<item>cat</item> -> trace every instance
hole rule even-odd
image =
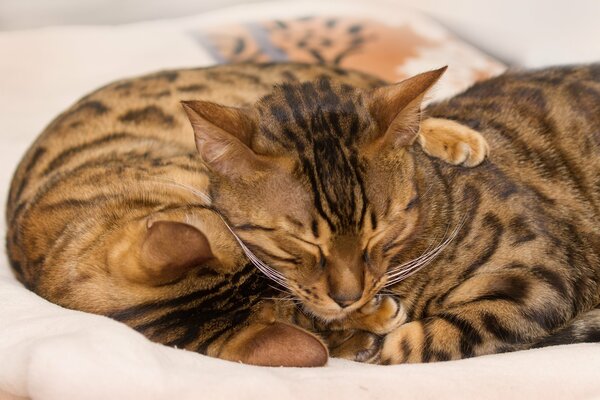
[[[302,325],[322,333],[333,355],[382,364],[445,361],[556,344],[600,340],[600,93],[600,64],[511,73],[475,85],[455,98],[427,107],[427,116],[460,123],[480,132],[490,145],[490,158],[475,169],[460,168],[427,156],[414,142],[419,140],[420,102],[444,70],[430,71],[399,83],[367,90],[321,79],[309,83],[282,84],[248,110],[202,101],[183,102],[195,133],[198,152],[213,173],[210,190],[211,205],[220,211],[253,262],[296,299],[314,320]],[[391,294],[379,302],[375,296],[379,293]],[[333,336],[324,335],[329,323]]]
[[[86,96],[50,124],[27,152],[13,177],[7,208],[7,251],[15,275],[27,288],[64,307],[106,315],[124,322],[154,341],[218,357],[258,365],[312,366],[325,364],[329,353],[323,341],[338,355],[352,358],[372,346],[373,335],[384,335],[405,320],[399,302],[389,296],[375,296],[361,306],[329,314],[330,324],[315,320],[278,291],[291,283],[287,273],[262,264],[251,252],[293,264],[292,255],[268,250],[276,233],[283,242],[310,246],[311,234],[323,237],[328,229],[308,198],[318,195],[299,188],[292,174],[265,175],[253,150],[241,144],[255,138],[226,135],[227,130],[242,136],[256,128],[253,111],[268,113],[262,123],[263,135],[255,145],[264,148],[264,162],[281,162],[280,168],[293,167],[293,158],[276,154],[286,137],[300,127],[290,120],[289,130],[272,117],[284,118],[287,109],[276,110],[288,88],[314,90],[314,105],[321,110],[315,115],[293,115],[298,124],[336,127],[328,113],[341,106],[340,118],[350,118],[349,133],[360,134],[371,121],[366,113],[356,115],[354,105],[356,90],[376,95],[381,109],[390,111],[408,106],[389,96],[387,83],[366,74],[323,66],[300,64],[238,64],[199,69],[168,71],[116,82]],[[441,117],[422,119],[421,134],[405,139],[418,142],[424,152],[465,169],[481,163],[489,151],[486,141],[475,130]],[[229,145],[217,150],[198,144],[205,152],[198,157],[194,135],[179,100],[190,100],[183,104],[199,133],[202,123],[247,154],[220,169],[214,163],[228,159]],[[246,203],[251,218],[243,222],[221,203],[230,182],[226,176],[235,176],[239,186],[260,197],[258,204]],[[281,222],[292,228],[290,232],[277,232],[269,224],[286,209],[291,212]],[[318,94],[329,87],[342,89],[349,95],[341,101]],[[340,296],[345,296],[346,273],[340,268],[335,286]],[[356,177],[348,175],[347,187],[332,188],[352,197]],[[255,200],[237,191],[233,207]],[[268,179],[277,196],[262,191],[260,179]],[[307,307],[318,295],[307,288],[303,298]],[[411,122],[417,122],[419,103],[411,102]],[[381,217],[372,212],[362,218],[373,226]],[[324,144],[323,160],[340,153]],[[414,79],[392,87],[402,91],[417,83]],[[390,206],[405,200],[406,192],[388,200]],[[309,239],[304,243],[297,233],[308,229]],[[308,253],[301,255],[309,262],[323,263]],[[357,206],[365,207],[366,198],[354,198]],[[211,117],[210,123],[195,112]],[[229,104],[226,108],[207,101]],[[340,264],[347,255],[338,254]],[[264,246],[255,247],[264,238]]]

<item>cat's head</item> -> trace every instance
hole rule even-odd
[[[322,79],[318,81],[280,85],[249,109],[234,108],[203,101],[192,101],[182,103],[194,128],[198,152],[213,173],[212,204],[223,216],[266,274],[287,288],[302,301],[306,309],[324,319],[339,319],[368,302],[385,284],[392,259],[415,232],[419,216],[418,200],[414,180],[414,164],[409,148],[418,136],[421,102],[425,93],[444,73],[442,69],[421,74],[400,83],[371,90],[364,90]]]

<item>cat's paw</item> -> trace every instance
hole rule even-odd
[[[473,167],[479,165],[489,153],[489,145],[483,136],[478,132],[466,126],[451,120],[439,118],[428,118],[422,122],[419,135],[418,140],[425,153],[433,157],[438,158],[448,163],[455,165],[462,165],[468,167]]]
[[[379,335],[385,335],[401,325],[406,321],[407,317],[405,310],[400,302],[390,296],[375,296],[350,318],[358,323],[356,328]]]
[[[331,357],[340,358],[360,362],[373,362],[379,354],[383,338],[372,333],[356,330],[358,331],[339,331],[330,333],[325,339],[329,346]]]
[[[330,350],[330,355],[337,358],[342,358],[360,362],[377,362],[385,335],[395,330],[405,322],[407,317],[404,307],[391,296],[376,296],[345,320],[339,325],[332,326],[333,330],[326,335],[325,340]]]
[[[348,315],[346,318],[329,322],[322,326],[316,328],[317,331],[351,331],[360,330],[379,335],[384,335],[403,324],[407,318],[406,312],[402,304],[390,296],[380,295],[373,298],[359,309]]]

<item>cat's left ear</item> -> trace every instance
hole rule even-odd
[[[421,104],[426,93],[439,79],[446,70],[446,66],[439,69],[422,73],[398,83],[375,89],[367,95],[366,100],[369,110],[378,127],[378,135],[375,139],[383,139],[383,143],[395,146],[409,146],[416,140],[419,130]]]
[[[242,175],[258,168],[261,164],[259,157],[250,147],[250,143],[255,127],[254,119],[244,110],[234,107],[229,107],[206,101],[181,101],[182,105],[186,113],[194,131],[197,150],[207,165],[216,172],[228,176]]]

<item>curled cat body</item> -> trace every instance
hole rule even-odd
[[[223,220],[223,210],[216,210],[209,197],[211,173],[197,153],[193,131],[179,101],[198,98],[248,108],[279,83],[308,81],[327,78],[366,89],[381,86],[384,82],[369,75],[323,67],[298,64],[272,65],[239,64],[202,69],[169,71],[113,83],[85,97],[51,123],[28,151],[14,176],[7,211],[8,226],[7,247],[14,273],[27,287],[49,300],[66,307],[110,316],[128,324],[155,341],[223,358],[265,365],[312,365],[325,363],[327,353],[319,339],[291,327],[294,312],[280,306],[273,308],[266,299],[278,294],[250,261]],[[447,121],[446,130],[439,126],[427,133],[433,141],[448,136],[450,147],[437,149],[436,155],[456,164],[480,163],[487,151],[486,143],[475,132]]]
[[[597,338],[600,325],[600,250],[598,173],[600,169],[599,113],[600,66],[585,66],[509,74],[478,84],[459,96],[427,108],[428,119],[421,118],[420,102],[444,70],[426,72],[393,86],[361,73],[301,64],[260,65],[243,64],[192,70],[169,71],[114,83],[85,97],[49,125],[24,157],[13,179],[7,210],[7,249],[15,275],[30,289],[61,306],[112,316],[158,342],[215,356],[260,365],[322,365],[331,355],[385,364],[445,360]],[[486,154],[489,141],[491,156],[476,168]]]

